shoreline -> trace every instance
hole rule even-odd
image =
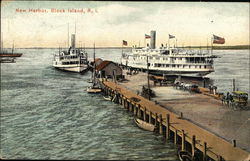
[[[233,45],[231,46],[213,46],[213,50],[250,50],[250,45]],[[201,48],[203,50],[207,50],[207,46],[187,46],[183,47],[179,47],[177,48],[192,49],[197,49],[197,50]],[[25,47],[23,48],[14,48],[17,49],[58,49],[58,47]],[[95,49],[130,49],[133,47],[95,47]],[[93,49],[93,47],[85,47],[85,49]],[[6,50],[12,49],[13,48],[2,48]],[[211,46],[208,46],[209,51],[211,48]],[[69,49],[67,48],[60,48],[63,49]]]

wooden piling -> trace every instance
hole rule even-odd
[[[149,123],[152,124],[152,112],[150,110],[149,115]]]
[[[141,118],[141,116],[140,105],[138,105],[137,112],[137,117],[140,118]]]
[[[196,136],[194,134],[192,137],[192,146],[191,144],[192,148],[192,157],[194,160],[195,152],[195,148],[196,140]]]
[[[134,115],[135,116],[136,116],[137,106],[139,105],[135,104],[133,109]]]
[[[207,143],[205,141],[203,144],[203,161],[206,161],[207,156],[206,158],[207,154]]]
[[[132,112],[132,106],[133,106],[132,102],[130,102],[129,111]]]
[[[182,131],[182,145],[181,148],[183,152],[185,149],[185,134],[183,129]]]
[[[178,132],[177,128],[176,130],[175,128],[174,139],[174,144],[177,144]]]
[[[170,139],[170,115],[168,114],[166,114],[166,139]]]
[[[159,117],[160,121],[159,119],[159,133],[162,134],[163,134],[163,130],[162,119],[162,114],[160,114]]]
[[[158,115],[159,114],[155,113],[155,125],[157,128],[158,124],[157,126],[158,122]]]
[[[144,108],[143,116],[144,120],[145,122],[146,120],[146,108]]]

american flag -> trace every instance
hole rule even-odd
[[[146,34],[145,35],[145,39],[147,39],[151,38],[151,36]]]
[[[169,39],[175,38],[175,36],[169,34]]]
[[[123,40],[123,45],[127,46],[127,41]]]
[[[225,43],[225,39],[215,35],[213,35],[213,43],[216,44],[224,44]]]

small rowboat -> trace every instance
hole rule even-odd
[[[109,96],[107,97],[103,96],[104,99],[108,101],[111,101],[112,99],[113,98]]]
[[[98,93],[102,92],[102,89],[97,87],[88,87],[87,90],[88,93]]]
[[[186,151],[179,151],[178,154],[179,160],[182,161],[193,161],[192,157],[190,153]]]
[[[138,126],[143,129],[148,131],[152,131],[152,133],[155,129],[155,126],[140,119],[134,117],[134,121],[137,125]]]

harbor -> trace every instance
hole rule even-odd
[[[5,0],[0,2],[2,14],[1,22],[0,63],[1,67],[0,140],[0,160],[155,160],[178,161],[250,161],[250,118],[249,53],[250,49],[249,38],[249,3],[243,3],[172,2],[153,2],[122,1],[112,2],[91,1],[35,2],[26,1],[20,2]]]

